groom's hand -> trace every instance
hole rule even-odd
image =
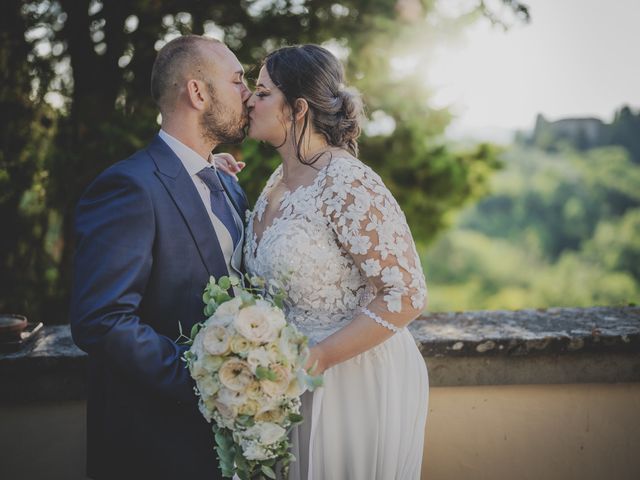
[[[238,180],[236,174],[240,172],[246,166],[245,162],[240,162],[236,161],[232,154],[226,153],[219,153],[213,155],[214,165],[219,169],[230,175],[236,179],[236,181]]]

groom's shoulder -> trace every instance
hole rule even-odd
[[[132,189],[140,191],[151,191],[154,187],[154,177],[155,165],[148,151],[148,146],[137,151],[128,157],[113,164],[108,167],[100,173],[88,184],[83,193],[82,197],[90,197],[104,195],[114,191],[128,191]]]
[[[144,183],[153,177],[153,173],[156,169],[155,164],[148,150],[149,146],[145,146],[128,157],[111,165],[100,173],[96,179],[99,180],[109,178],[128,178],[137,183]]]

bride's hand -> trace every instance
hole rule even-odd
[[[310,348],[310,354],[306,364],[304,368],[309,375],[316,376],[322,374],[328,367],[321,348],[319,345],[317,345]],[[317,361],[317,367],[311,371],[311,370]]]
[[[213,159],[216,167],[217,168],[232,176],[237,180],[236,174],[240,172],[246,166],[245,162],[240,162],[236,161],[232,154],[226,153],[219,153],[213,155]]]

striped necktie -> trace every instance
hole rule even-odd
[[[218,176],[214,168],[210,167],[206,167],[197,173],[197,176],[202,179],[209,189],[210,193],[211,207],[214,215],[225,225],[231,236],[235,248],[240,238],[240,232],[236,224],[230,207],[227,201],[224,189]]]

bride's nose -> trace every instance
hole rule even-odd
[[[255,97],[257,96],[253,92],[247,101],[246,104],[249,109],[251,109],[254,107],[255,103]]]

